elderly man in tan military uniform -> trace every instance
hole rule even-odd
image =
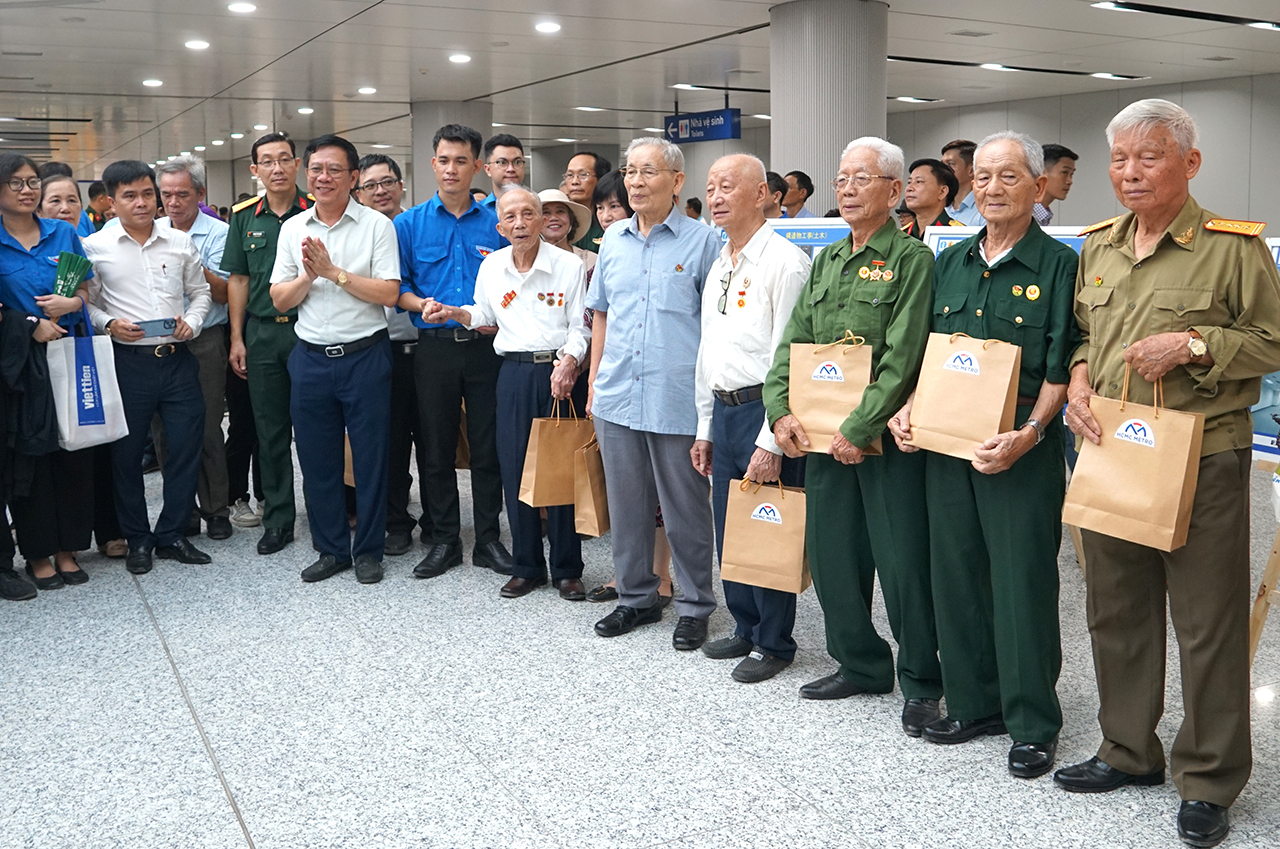
[[[1202,164],[1194,119],[1181,107],[1163,100],[1142,100],[1123,109],[1107,126],[1113,188],[1130,213],[1093,227],[1081,251],[1075,310],[1085,340],[1073,359],[1067,422],[1074,432],[1098,444],[1101,432],[1087,405],[1092,394],[1119,398],[1126,365],[1144,379],[1131,381],[1130,397],[1138,403],[1152,404],[1154,381],[1163,377],[1164,402],[1169,408],[1205,414],[1203,446],[1187,544],[1171,554],[1084,530],[1089,623],[1101,703],[1099,717],[1104,740],[1095,758],[1057,771],[1054,781],[1073,792],[1106,792],[1123,786],[1163,784],[1166,758],[1155,728],[1164,710],[1166,595],[1179,645],[1185,718],[1171,749],[1172,775],[1183,801],[1178,816],[1178,834],[1189,845],[1206,848],[1222,842],[1229,830],[1228,809],[1248,780],[1251,768],[1248,642],[1249,566],[1249,501],[1252,431],[1249,407],[1259,400],[1262,375],[1280,369],[1280,278],[1257,224],[1220,219],[1198,206],[1187,185]]]

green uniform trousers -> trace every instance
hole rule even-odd
[[[1046,743],[1056,738],[1063,722],[1055,687],[1061,670],[1058,555],[1062,534],[1061,513],[1065,490],[1064,427],[1058,415],[1048,423],[1044,440],[1002,473],[988,475],[976,471],[969,461],[929,451],[926,480],[935,611],[948,716],[960,721],[1000,714],[1015,742]]]
[[[1168,553],[1089,531],[1082,531],[1087,571],[1087,610],[1101,704],[1099,718],[1104,740],[1097,756],[1113,768],[1141,775],[1164,768],[1164,751],[1155,729],[1164,711],[1166,644],[1166,598],[1179,646],[1184,718],[1171,750],[1173,778],[1182,798],[1230,806],[1249,779],[1252,763],[1250,731],[1250,676],[1248,634],[1251,596],[1249,534],[1251,450],[1218,452],[1202,458],[1186,546]]]
[[[291,384],[286,362],[297,341],[293,323],[279,323],[261,320],[249,315],[245,330],[246,358],[249,391],[259,443],[259,460],[265,504],[262,522],[264,528],[293,530],[296,517],[292,455],[291,451],[292,429],[290,411]]]
[[[930,590],[929,555],[924,487],[925,455],[901,453],[886,433],[883,457],[868,457],[858,465],[845,465],[826,454],[809,454],[806,471],[806,542],[813,584],[824,613],[828,654],[839,663],[841,676],[875,694],[892,692],[894,681],[894,659],[889,645],[876,631],[871,618],[874,578],[878,571],[892,634],[898,645],[897,672],[903,698],[941,698],[942,686]]]

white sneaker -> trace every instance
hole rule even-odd
[[[232,509],[230,517],[231,523],[237,527],[244,528],[258,527],[261,522],[261,516],[257,513],[253,511],[246,500],[242,499],[236,502]]]

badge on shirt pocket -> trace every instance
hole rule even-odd
[[[480,245],[476,245],[475,248],[477,252],[482,258],[486,258],[492,253],[493,249]]]
[[[45,259],[48,263],[56,267],[59,261],[59,256],[46,256]]]

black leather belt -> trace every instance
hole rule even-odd
[[[253,314],[249,314],[250,317],[262,322],[268,323],[287,324],[294,322],[296,317],[287,315],[265,316],[260,316]]]
[[[477,331],[458,327],[456,328],[437,328],[419,329],[419,337],[442,339],[457,342],[466,342],[480,339],[482,335]]]
[[[521,363],[552,363],[556,360],[557,352],[553,351],[540,351],[538,352],[509,352],[503,354],[504,359]]]
[[[763,386],[759,384],[729,392],[713,390],[714,397],[728,406],[738,406],[762,399],[763,395]]]
[[[388,330],[381,330],[373,335],[351,342],[327,345],[321,345],[299,340],[299,342],[312,352],[321,353],[330,358],[338,358],[359,352],[375,345],[389,338]]]
[[[392,339],[393,350],[406,355],[410,355],[414,353],[418,343],[415,341],[409,341]]]
[[[184,347],[186,343],[168,343],[154,346],[128,345],[116,342],[115,351],[138,355],[148,355],[163,358],[174,354]]]

